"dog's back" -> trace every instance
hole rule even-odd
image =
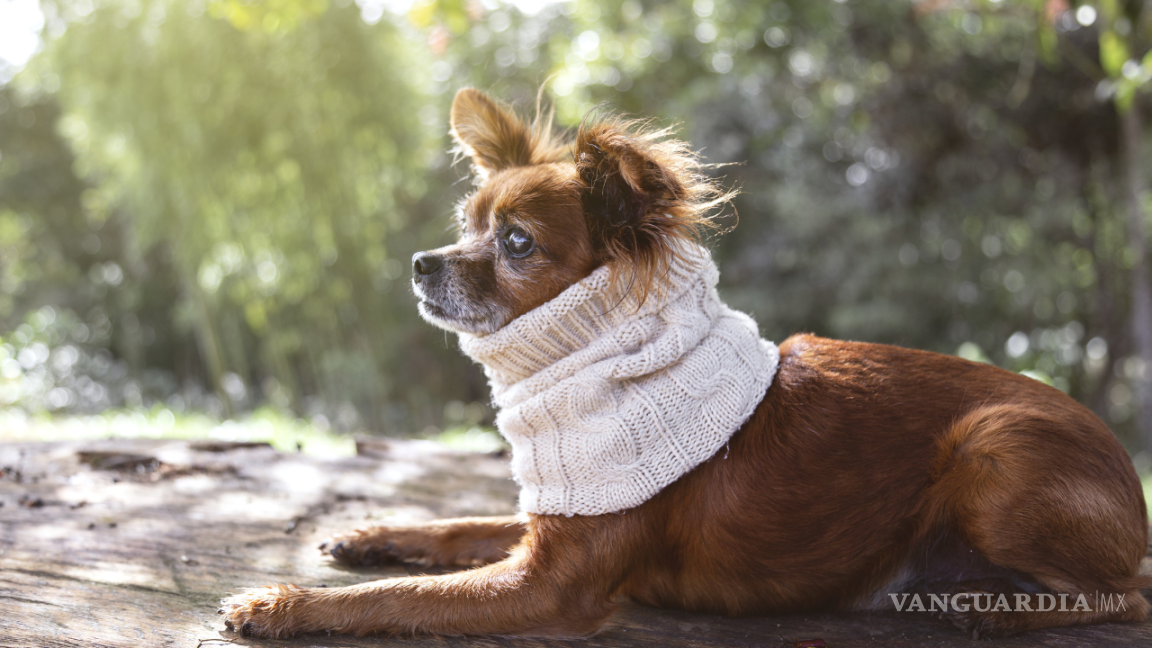
[[[778,376],[754,416],[724,450],[638,510],[631,524],[658,528],[662,550],[644,552],[655,557],[624,588],[631,596],[654,604],[730,614],[890,606],[889,593],[987,591],[994,594],[1061,592],[1069,594],[1125,593],[1128,610],[1114,615],[1067,611],[974,615],[970,629],[993,633],[1110,619],[1143,619],[1149,607],[1137,589],[1147,581],[1137,575],[1147,542],[1147,521],[1141,487],[1124,448],[1096,416],[1059,391],[1027,377],[958,358],[888,346],[835,341],[803,335],[783,343]]]

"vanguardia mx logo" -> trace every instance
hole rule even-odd
[[[1053,611],[1120,612],[1128,609],[1124,593],[1105,593],[1095,592],[1091,597],[1079,593],[1073,600],[1071,594],[1065,593],[1054,594],[1044,593],[1038,594],[1016,593],[1010,596],[1006,594],[995,595],[987,592],[962,592],[954,594],[926,594],[926,599],[918,593],[888,593],[896,611],[937,612],[1049,612]]]

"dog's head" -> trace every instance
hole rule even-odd
[[[556,137],[546,116],[528,124],[477,90],[463,89],[456,96],[451,109],[451,131],[460,152],[472,159],[477,188],[458,205],[459,240],[455,244],[413,255],[413,286],[423,318],[446,329],[480,335],[492,333],[517,317],[552,299],[600,266],[608,264],[615,290],[637,290],[643,298],[685,241],[697,240],[701,228],[711,224],[709,213],[732,197],[701,173],[703,166],[687,145],[644,123],[609,117],[585,121],[572,140]]]

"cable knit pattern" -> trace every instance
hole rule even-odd
[[[705,248],[689,248],[686,262],[673,262],[662,286],[637,311],[635,294],[618,303],[607,295],[609,274],[604,266],[551,300],[488,336],[460,335],[463,352],[484,366],[499,411],[497,426],[512,447],[512,471],[520,487],[520,510],[540,514],[597,515],[636,507],[716,453],[752,414],[774,377],[780,356],[776,345],[759,337],[755,321],[723,304],[716,293],[718,271]]]

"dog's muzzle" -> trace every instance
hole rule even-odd
[[[412,256],[413,270],[413,282],[420,283],[424,280],[433,276],[440,272],[444,266],[443,259],[441,256],[431,252],[419,252]]]

